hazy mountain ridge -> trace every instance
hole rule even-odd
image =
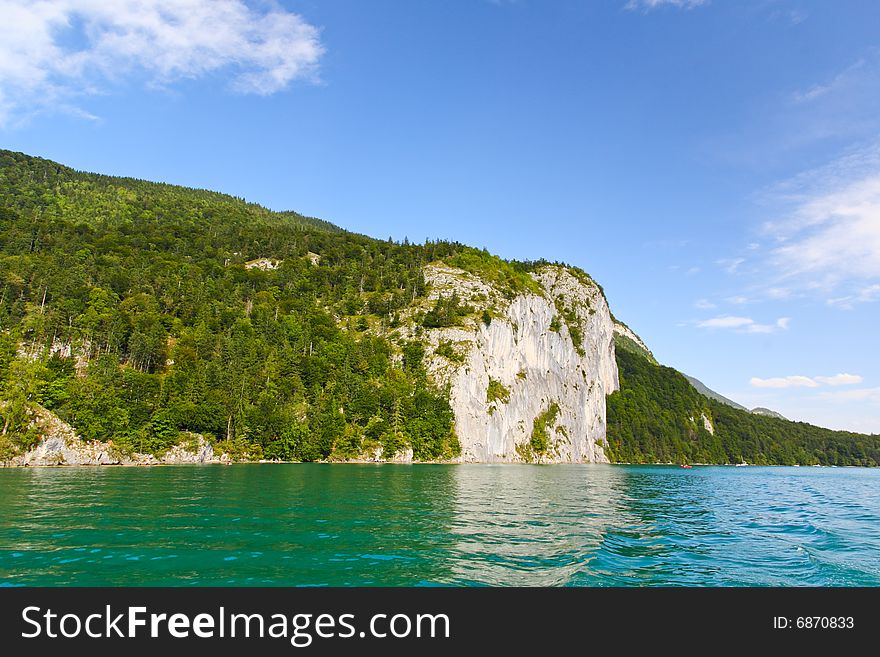
[[[756,414],[780,419],[787,420],[782,414],[767,408],[761,407],[750,409],[735,402],[709,388],[699,380],[694,377],[684,374],[685,377],[694,387],[701,394],[709,398],[736,409]]]
[[[750,412],[754,414],[777,418],[778,419],[787,420],[787,418],[781,414],[777,412],[767,408],[761,407],[752,408]]]
[[[749,409],[729,399],[709,388],[699,380],[694,377],[684,374],[685,377],[694,387],[701,394],[705,396],[737,409],[745,411],[748,411]]]

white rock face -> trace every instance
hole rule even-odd
[[[383,459],[387,462],[394,463],[413,463],[413,449],[410,447],[408,447],[403,450],[396,453],[389,459]]]
[[[91,444],[80,441],[69,441],[61,436],[52,436],[44,439],[32,450],[21,457],[21,465],[37,466],[42,465],[109,465],[118,464],[119,460],[111,455],[104,444]]]
[[[618,322],[614,322],[614,332],[630,339],[634,342],[647,353],[650,354],[650,351],[641,338],[625,325]]]
[[[714,435],[714,427],[709,417],[704,413],[702,413],[702,420],[704,428],[711,434]]]
[[[449,384],[457,434],[462,446],[463,462],[608,462],[601,445],[606,435],[606,396],[619,388],[613,341],[614,328],[606,301],[598,288],[588,279],[577,277],[564,267],[546,266],[533,275],[544,294],[523,294],[509,301],[488,284],[460,270],[437,266],[426,268],[425,277],[432,286],[432,298],[455,290],[461,299],[479,309],[490,307],[493,318],[488,326],[476,319],[466,327],[429,330],[430,354],[444,341],[454,346],[464,364],[455,363],[435,353],[428,368],[440,385]],[[546,451],[536,453],[530,447],[535,420],[553,406],[559,409],[546,431],[550,442]],[[509,392],[509,399],[486,400],[490,378]],[[583,338],[577,346],[567,323],[573,319]]]
[[[278,268],[282,261],[265,258],[259,258],[245,263],[245,269],[259,269],[265,271],[274,270]]]
[[[167,464],[202,463],[210,463],[215,462],[215,454],[212,446],[203,436],[199,435],[188,444],[182,443],[174,446],[167,451],[161,458],[161,462]]]
[[[15,466],[94,465],[154,465],[159,464],[214,463],[223,461],[223,457],[216,458],[212,446],[202,435],[190,434],[189,439],[171,448],[159,459],[151,454],[136,453],[125,456],[109,442],[83,440],[70,425],[64,422],[53,413],[42,407],[37,407],[34,412],[34,423],[41,435],[41,439],[34,448],[2,465]]]

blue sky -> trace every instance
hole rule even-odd
[[[614,312],[643,337],[659,358],[745,405],[772,407],[789,417],[832,427],[880,433],[880,354],[876,344],[880,299],[880,2],[640,0],[569,1],[510,0],[326,1],[162,0],[110,3],[93,0],[0,0],[0,145],[89,170],[221,190],[278,209],[294,209],[376,237],[453,238],[511,258],[563,260],[583,267],[604,285]]]

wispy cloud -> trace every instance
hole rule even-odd
[[[815,396],[823,401],[838,402],[872,402],[876,404],[880,404],[880,387],[876,387],[839,391],[830,391],[819,393]]]
[[[777,300],[786,299],[792,296],[792,292],[788,289],[783,287],[771,287],[764,290],[764,294],[765,294],[767,298]]]
[[[771,290],[799,291],[822,295],[830,305],[846,308],[880,298],[880,170],[880,139],[852,151],[821,168],[809,171],[775,186],[767,196],[777,208],[777,218],[764,225],[764,231],[776,241],[776,246],[770,250],[763,266]]]
[[[746,262],[745,258],[738,257],[734,258],[725,258],[716,260],[716,264],[720,266],[722,269],[728,273],[733,274],[737,273],[741,265]]]
[[[703,5],[708,4],[708,0],[629,0],[625,6],[625,9],[633,11],[641,10],[648,11],[664,7],[672,7],[680,9],[691,9]]]
[[[323,50],[318,29],[275,3],[265,3],[257,10],[241,0],[143,0],[135,1],[77,0],[0,0],[0,126],[36,112],[64,106],[75,113],[77,100],[84,96],[104,93],[131,79],[153,86],[165,86],[184,79],[194,79],[222,72],[231,90],[239,93],[265,95],[283,90],[295,79],[313,77]]]
[[[856,291],[852,294],[847,295],[840,297],[832,297],[826,300],[826,304],[846,310],[852,310],[856,305],[875,301],[880,298],[880,284],[873,284]]]
[[[794,102],[799,103],[807,103],[818,99],[860,81],[867,63],[865,59],[860,59],[834,76],[829,80],[822,83],[815,84],[804,90],[795,91],[792,95]]]
[[[802,375],[794,375],[783,377],[778,377],[764,378],[754,377],[750,379],[750,386],[758,388],[773,388],[777,389],[797,387],[816,388],[823,384],[832,386],[855,385],[863,382],[863,376],[842,373],[832,376],[820,376],[810,377]]]
[[[713,309],[717,307],[716,304],[706,299],[700,299],[694,302],[694,307],[698,309],[708,310],[709,309]]]
[[[808,14],[804,12],[797,10],[792,10],[787,13],[787,17],[791,24],[796,25],[800,24],[808,18]]]
[[[726,298],[728,303],[739,304],[747,297],[750,301],[776,301],[803,298],[817,298],[832,307],[845,310],[880,300],[880,139],[876,138],[853,148],[820,167],[806,171],[771,186],[755,197],[772,218],[759,229],[766,241],[758,248],[747,247],[747,253],[734,254],[714,261],[722,270],[736,277],[744,286],[740,293]]]
[[[880,83],[880,48],[875,47],[862,50],[859,56],[849,64],[835,72],[814,79],[812,84],[790,91],[784,105],[778,108],[776,117],[779,122],[776,148],[797,148],[840,139],[847,140],[851,143],[870,139],[880,127],[880,97],[877,93],[877,88]]]
[[[749,317],[733,316],[722,316],[696,322],[697,328],[712,329],[720,329],[733,330],[746,333],[763,334],[773,333],[782,330],[786,330],[789,326],[790,322],[790,318],[784,317],[778,318],[774,324],[767,324],[759,323]]]
[[[880,277],[880,173],[853,182],[844,189],[808,200],[799,207],[794,221],[782,226],[778,237],[785,243],[773,251],[778,264],[791,274],[815,274],[829,284],[852,278],[861,279]]]

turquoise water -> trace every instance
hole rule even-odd
[[[880,585],[880,469],[694,467],[690,470],[664,466],[306,465],[183,466],[152,468],[42,468],[0,470],[0,584],[7,585],[580,585]]]

